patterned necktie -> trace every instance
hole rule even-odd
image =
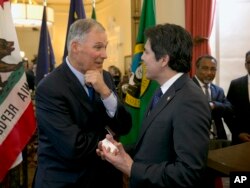
[[[155,93],[153,97],[152,104],[151,102],[150,110],[152,110],[158,102],[163,94],[161,90],[161,88],[159,88]]]
[[[93,87],[86,85],[86,86],[88,90],[88,95],[91,101],[93,100],[94,95],[94,91]]]
[[[208,89],[208,84],[204,84],[205,92],[206,97],[207,96],[208,101],[211,101],[211,99]]]

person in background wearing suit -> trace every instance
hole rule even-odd
[[[227,125],[231,130],[231,125],[229,119],[229,117],[233,115],[232,105],[231,104],[227,99],[225,96],[224,91],[222,88],[212,83],[215,77],[217,69],[217,61],[213,56],[209,55],[204,55],[199,57],[196,61],[196,72],[194,78],[193,76],[193,81],[195,82],[208,98],[207,100],[208,100],[210,107],[212,115],[211,138],[218,139],[227,140],[227,135],[225,129],[224,130],[223,119],[227,124]],[[207,88],[208,93],[206,95],[206,86]]]
[[[233,80],[231,81],[227,95],[228,100],[230,101],[233,106],[234,111],[235,113],[235,117],[233,127],[233,131],[232,135],[233,139],[233,144],[237,144],[250,141],[250,88],[250,51],[248,51],[245,56],[245,67],[247,71],[247,75],[241,77]]]
[[[35,90],[35,75],[33,69],[33,62],[28,62],[27,65],[27,67],[25,71],[27,79],[27,82],[29,86],[29,89],[33,91]]]
[[[134,150],[134,155],[130,156],[125,150],[122,144],[114,140],[110,135],[105,136],[118,148],[112,152],[100,142],[97,151],[98,154],[102,159],[107,160],[129,177],[130,188],[177,187],[201,187],[200,182],[206,163],[209,145],[209,134],[211,115],[208,103],[206,98],[202,92],[189,76],[192,56],[192,39],[189,33],[183,28],[177,25],[168,23],[149,28],[145,32],[146,37],[145,50],[141,58],[145,64],[147,78],[158,82],[160,86],[155,94],[162,93],[158,98],[159,100],[154,107],[150,104],[143,120],[137,143]],[[151,103],[155,101],[158,97],[153,97]]]
[[[38,164],[36,174],[33,183],[33,188],[78,188],[82,187],[87,188],[97,188],[101,187],[118,188],[122,186],[122,174],[110,164],[106,161],[102,160],[97,156],[96,151],[99,141],[103,140],[108,131],[118,137],[128,133],[132,125],[131,117],[117,97],[114,83],[112,77],[107,71],[103,70],[103,64],[107,56],[106,50],[108,42],[106,33],[104,27],[99,23],[92,19],[79,19],[71,25],[67,41],[68,55],[63,63],[41,81],[38,86],[36,92],[36,113],[38,129]]]

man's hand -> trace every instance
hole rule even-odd
[[[119,170],[130,177],[131,171],[131,169],[133,161],[130,156],[126,153],[122,144],[118,142],[116,142],[108,133],[106,136],[106,139],[116,146],[117,150],[114,150],[114,152],[111,152],[111,150],[108,146],[106,149],[105,145],[104,147],[102,141],[99,142],[98,147],[96,150],[98,156],[99,156],[104,160],[106,160],[116,167]]]
[[[103,72],[98,70],[88,70],[85,74],[85,81],[86,85],[92,86],[96,92],[98,92],[101,96],[102,99],[104,99],[110,96],[111,92],[107,85],[105,83],[103,77]]]
[[[239,139],[244,142],[250,142],[250,134],[246,133],[240,133],[239,135]]]

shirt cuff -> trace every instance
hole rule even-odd
[[[104,99],[102,99],[104,105],[109,116],[113,118],[116,112],[117,108],[117,97],[114,93],[112,90],[110,96]]]

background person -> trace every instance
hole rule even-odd
[[[130,184],[130,188],[176,187],[203,187],[199,185],[205,165],[208,153],[209,139],[209,133],[211,114],[207,100],[203,93],[189,77],[188,73],[190,70],[192,55],[192,39],[189,33],[180,26],[172,24],[166,24],[153,27],[146,30],[146,35],[147,39],[142,59],[146,67],[146,77],[159,83],[160,87],[156,93],[162,93],[158,103],[152,108],[149,106],[144,118],[139,136],[134,152],[133,158],[126,153],[121,143],[117,143],[108,136],[107,137],[118,147],[119,151],[112,153],[104,148],[100,141],[97,151],[101,158],[107,160],[129,177]]]
[[[112,65],[108,67],[108,70],[112,77],[116,87],[117,88],[121,80],[121,75],[122,77],[120,69],[117,67],[113,65]]]
[[[122,174],[109,163],[100,159],[95,152],[99,141],[105,138],[107,133],[106,126],[117,136],[128,133],[132,125],[130,115],[116,96],[116,92],[112,77],[107,71],[103,70],[103,62],[107,58],[106,49],[108,41],[106,32],[102,25],[94,20],[90,19],[79,19],[72,24],[70,28],[67,42],[68,54],[64,62],[53,71],[40,82],[36,90],[36,111],[38,127],[38,162],[36,174],[34,180],[34,188],[40,188],[44,187],[49,188],[78,188],[82,187],[87,188],[97,188],[101,187],[118,188],[122,186]],[[90,94],[91,87],[93,94]]]
[[[235,114],[234,122],[233,127],[233,144],[237,144],[250,141],[250,88],[250,51],[247,51],[245,57],[245,67],[247,71],[247,75],[238,78],[231,81],[227,95],[228,100],[232,103]]]
[[[34,66],[33,62],[28,62],[27,65],[27,69],[25,71],[27,79],[28,85],[29,85],[29,89],[33,91],[35,90],[35,75],[33,70],[33,66]]]
[[[224,91],[221,87],[212,83],[216,75],[217,67],[217,61],[213,56],[209,55],[204,55],[199,57],[196,61],[196,70],[194,78],[193,76],[193,81],[201,88],[205,95],[206,93],[206,85],[208,88],[208,100],[210,107],[212,115],[212,128],[211,132],[212,134],[212,138],[218,139],[222,139],[227,140],[227,134],[223,124],[224,119],[228,126],[231,130],[231,124],[229,120],[229,117],[233,115],[232,105],[231,104],[227,99],[225,96]]]

